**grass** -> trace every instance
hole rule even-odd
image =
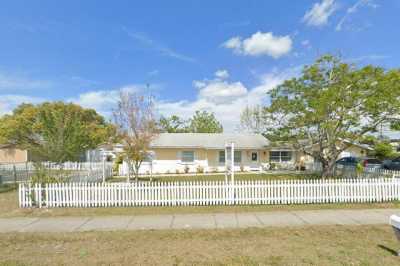
[[[256,173],[235,173],[235,180],[241,180],[245,181],[252,180],[292,180],[297,179],[319,179],[320,177],[319,175],[311,173],[284,173],[280,174],[276,173],[267,174],[267,173],[260,174]],[[178,181],[221,181],[225,180],[224,174],[219,174],[209,175],[201,174],[185,175],[180,175],[156,176],[152,177],[153,181],[163,181],[167,182]],[[115,177],[107,181],[111,182],[125,182],[127,177]],[[151,177],[145,176],[139,178],[140,181],[149,181]]]
[[[124,207],[102,208],[53,208],[49,209],[45,208],[40,209],[36,208],[25,208],[23,209],[18,207],[18,196],[16,190],[8,190],[10,191],[0,193],[0,217],[48,217],[71,216],[100,216],[123,215],[141,215],[164,214],[177,214],[200,213],[221,213],[244,212],[258,212],[279,211],[302,210],[333,209],[357,209],[380,208],[400,208],[400,202],[380,203],[334,204],[282,205],[262,205],[228,206],[188,206],[166,207]],[[0,192],[2,188],[0,185]]]
[[[395,252],[400,246],[390,227],[383,226],[321,226],[290,228],[280,228],[221,230],[193,230],[92,232],[80,233],[0,234],[0,264],[5,265],[399,265],[400,258],[395,256]]]
[[[0,187],[0,193],[5,193],[7,192],[16,190],[17,186],[18,185],[11,183],[13,184],[1,184]]]

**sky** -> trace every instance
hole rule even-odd
[[[387,68],[399,68],[400,53],[398,47],[400,40],[400,0],[336,0],[224,1],[193,1],[90,1],[22,1],[1,1],[0,17],[0,115],[8,113],[19,104],[24,102],[39,103],[44,101],[59,100],[76,103],[88,108],[94,108],[109,119],[121,89],[154,95],[158,114],[165,116],[175,114],[187,119],[197,110],[213,111],[227,133],[237,131],[243,107],[268,103],[267,92],[287,79],[298,75],[304,65],[310,64],[319,56],[326,53],[338,54],[346,61],[360,65],[373,64]]]

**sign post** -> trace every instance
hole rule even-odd
[[[234,180],[234,143],[232,142],[230,143],[226,143],[225,146],[225,182],[228,182],[230,177],[232,183]]]
[[[230,143],[225,145],[225,169],[226,167],[225,174],[225,181],[229,188],[229,192],[230,200],[231,204],[234,204],[234,143],[232,142]],[[231,180],[230,184],[228,184],[229,182],[229,176]]]

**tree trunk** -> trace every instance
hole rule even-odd
[[[139,167],[138,169],[137,165],[135,165],[135,172],[134,173],[135,177],[135,181],[138,182],[139,180]]]
[[[323,171],[322,172],[322,177],[323,179],[327,178],[334,177],[335,171],[335,165],[336,161],[324,161],[326,162],[322,162]]]
[[[130,160],[128,162],[127,160],[128,168],[127,182],[130,183],[131,172],[132,168],[132,164]]]

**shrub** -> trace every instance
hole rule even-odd
[[[204,173],[204,167],[200,165],[199,166],[198,165],[196,169],[197,173]]]
[[[119,169],[119,165],[123,163],[123,156],[121,155],[119,155],[115,160],[113,164],[113,173],[118,173]]]
[[[243,172],[244,172],[244,166],[242,165],[240,165],[240,171]]]
[[[30,179],[31,182],[35,184],[53,183],[60,182],[64,182],[69,181],[70,171],[65,170],[51,169],[47,169],[41,164],[39,163],[34,165],[35,169],[33,174]]]
[[[276,168],[276,164],[272,162],[270,164],[270,170],[275,170]]]
[[[188,168],[190,167],[186,165],[184,169],[184,171],[186,174],[189,173],[190,168]]]

